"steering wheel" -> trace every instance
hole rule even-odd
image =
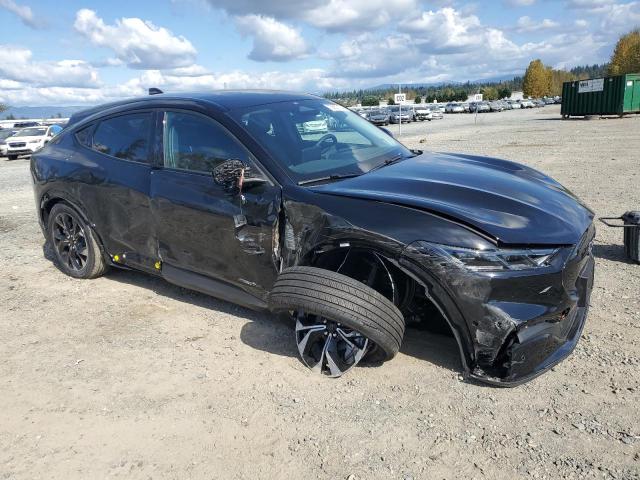
[[[338,142],[336,136],[332,134],[325,134],[318,140],[314,146],[315,147],[321,147],[321,150],[328,148],[333,145],[333,146],[337,145]],[[330,140],[332,141],[332,145],[328,145],[324,147],[322,147],[322,143],[323,144],[329,140]]]

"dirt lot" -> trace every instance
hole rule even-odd
[[[95,281],[79,281],[63,276],[43,254],[43,239],[36,222],[27,161],[0,161],[0,478],[57,479],[122,477],[138,479],[235,478],[407,479],[640,478],[640,267],[624,260],[620,230],[600,228],[596,239],[597,270],[590,317],[576,352],[552,371],[530,383],[513,389],[497,389],[461,381],[457,350],[450,338],[409,330],[401,353],[392,361],[375,368],[358,368],[337,381],[312,376],[297,359],[292,326],[138,273],[115,271]],[[582,197],[601,216],[640,208],[640,116],[625,119],[560,121],[558,106],[535,110],[480,115],[476,125],[472,115],[447,116],[444,120],[405,126],[403,140],[412,147],[493,155],[520,161],[549,173]]]

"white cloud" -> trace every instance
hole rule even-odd
[[[249,36],[253,37],[253,48],[249,55],[250,59],[261,62],[268,61],[287,61],[303,57],[308,53],[308,46],[299,31],[270,17],[261,16],[252,14],[236,18],[236,23],[241,34],[245,36]]]
[[[532,32],[551,29],[559,27],[560,24],[550,19],[544,19],[541,21],[537,21],[528,16],[521,16],[517,22],[517,28],[519,32]]]
[[[536,0],[506,0],[506,3],[512,6],[517,7],[521,7],[530,6],[534,4]]]
[[[36,19],[31,8],[29,6],[17,4],[14,0],[0,0],[0,8],[3,8],[18,16],[22,21],[26,25],[35,28],[41,25]]]
[[[308,11],[327,3],[327,0],[279,0],[275,1],[255,0],[207,0],[212,7],[222,9],[233,15],[243,15],[254,14],[287,19],[296,18],[302,12]]]
[[[331,31],[370,31],[387,25],[392,21],[411,13],[415,11],[417,4],[415,0],[331,0],[303,13],[302,17],[313,26]]]
[[[254,0],[208,0],[209,4],[215,8],[219,8],[233,15],[243,16],[248,15],[258,15],[283,20],[303,20],[312,26],[332,32],[363,31],[370,31],[385,26],[390,22],[411,14],[416,10],[419,0],[282,0],[276,1]]]
[[[81,87],[98,85],[98,71],[88,63],[81,60],[39,61],[32,61],[32,53],[29,49],[7,45],[0,45],[0,75],[3,79],[29,83],[35,86],[52,86]]]
[[[567,4],[570,8],[583,9],[590,9],[600,7],[606,5],[613,4],[616,0],[567,0]]]
[[[116,57],[131,68],[138,69],[170,68],[187,67],[194,63],[197,51],[190,42],[182,36],[175,36],[168,30],[138,18],[124,18],[117,20],[114,25],[108,25],[91,10],[87,9],[80,9],[76,14],[74,26],[77,31],[88,39],[92,44],[110,49],[115,53]]]
[[[422,12],[420,16],[399,24],[401,29],[414,35],[419,43],[423,44],[429,51],[444,53],[454,53],[472,49],[481,44],[485,33],[477,16],[473,15],[465,15],[453,8],[446,7],[439,10]]]
[[[371,34],[362,34],[357,37],[342,43],[335,54],[326,56],[334,59],[333,76],[345,78],[372,78],[385,77],[403,72],[412,67],[416,69],[420,63],[415,60],[419,57],[419,53],[414,45],[411,36],[406,34],[396,34],[377,37]]]
[[[600,5],[593,8],[588,12],[600,20],[600,27],[603,32],[616,35],[627,32],[632,29],[640,26],[640,1],[634,1],[627,3]]]

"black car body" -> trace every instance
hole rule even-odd
[[[138,269],[251,308],[270,309],[270,293],[288,267],[307,266],[338,272],[370,286],[395,305],[407,323],[444,320],[457,340],[465,373],[474,378],[499,385],[515,385],[537,376],[567,356],[576,345],[586,319],[593,276],[591,245],[594,236],[593,213],[562,185],[536,170],[504,160],[465,155],[412,152],[385,135],[390,155],[362,161],[367,148],[350,140],[359,131],[378,138],[367,121],[328,101],[307,95],[258,91],[227,91],[206,94],[158,95],[103,106],[74,115],[65,131],[32,157],[31,168],[41,227],[47,232],[52,208],[64,201],[95,233],[102,255],[110,265]],[[197,142],[193,119],[216,123],[228,137],[224,157],[211,172],[175,168],[172,145],[182,142]],[[287,150],[278,115],[315,118],[319,110],[332,118],[328,124],[333,136],[297,138],[301,163],[288,163],[292,150]],[[145,123],[145,136],[120,155],[108,145],[121,139],[118,123],[126,121],[129,127]],[[330,176],[310,173],[317,161],[334,162],[331,152],[347,152],[358,159],[359,172],[335,165]],[[234,166],[228,160],[244,163],[239,190],[219,178]],[[141,143],[149,146],[142,162],[127,153]],[[183,151],[181,158],[196,163],[197,157]],[[180,129],[167,131],[169,123],[181,121]]]

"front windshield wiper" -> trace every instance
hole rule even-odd
[[[326,181],[338,180],[357,177],[362,174],[333,174],[327,176],[310,179],[298,181],[297,184],[301,186]]]
[[[416,156],[416,154],[410,156],[406,156],[402,154],[400,154],[385,160],[380,164],[370,169],[369,171],[374,171],[384,167],[398,162],[402,160]]]

